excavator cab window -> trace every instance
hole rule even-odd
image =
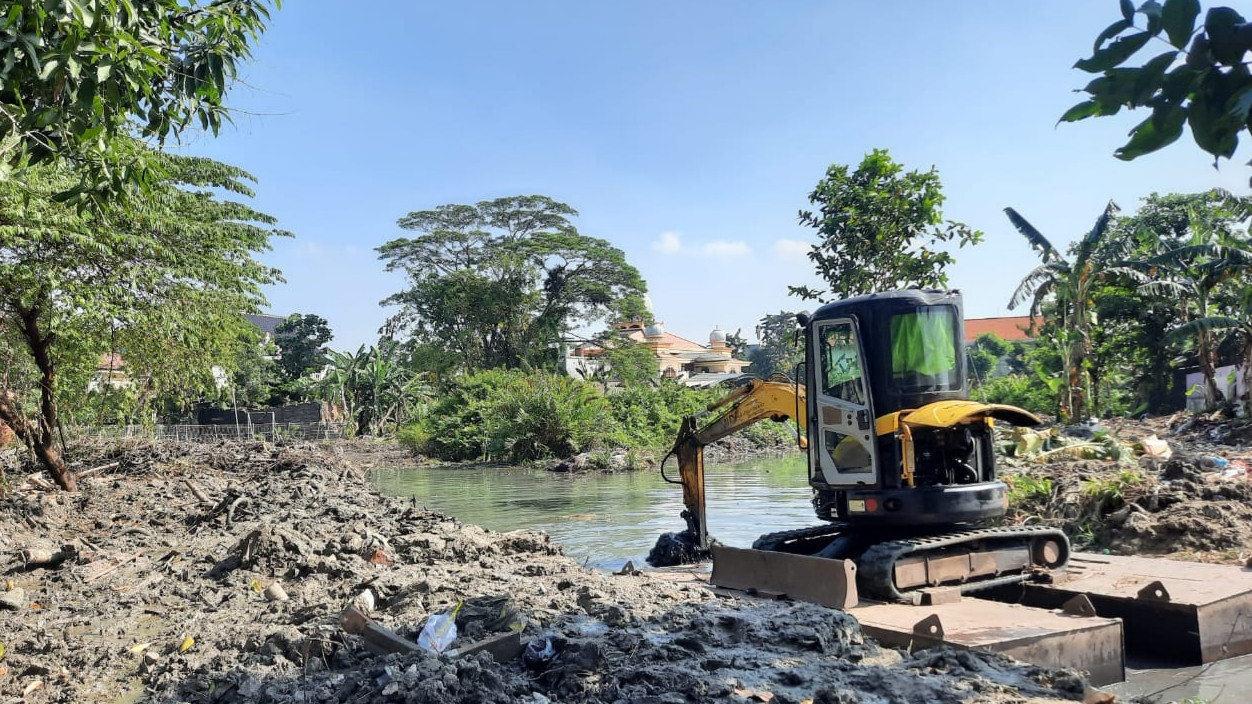
[[[919,306],[910,311],[893,314],[890,321],[892,382],[897,389],[914,391],[928,389],[950,390],[960,389],[963,385],[958,364],[956,332],[958,328],[955,309],[945,305]]]
[[[875,483],[875,471],[872,417],[868,400],[867,383],[856,325],[853,320],[835,320],[819,324],[815,340],[818,347],[816,358],[819,364],[818,379],[821,392],[816,400],[822,448],[816,454],[822,481],[830,485],[858,485]]]

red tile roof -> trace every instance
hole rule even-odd
[[[965,342],[972,343],[983,333],[993,333],[1007,341],[1021,341],[1034,339],[1034,332],[1044,321],[1040,318],[1036,318],[1033,330],[1029,316],[1017,316],[1015,317],[979,318],[965,320]]]

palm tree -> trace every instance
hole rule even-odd
[[[1073,246],[1069,260],[1029,222],[1012,208],[1005,208],[1006,215],[1017,230],[1040,255],[1042,263],[1025,276],[1014,292],[1008,306],[1011,311],[1029,299],[1031,321],[1040,314],[1044,303],[1050,296],[1055,299],[1056,323],[1060,331],[1057,342],[1062,358],[1064,380],[1058,399],[1061,415],[1074,420],[1087,419],[1091,411],[1088,402],[1090,385],[1091,329],[1094,322],[1094,294],[1099,284],[1115,275],[1142,276],[1121,261],[1124,254],[1120,246],[1110,246],[1105,237],[1118,206],[1110,201],[1089,232]]]

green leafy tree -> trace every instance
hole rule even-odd
[[[614,332],[605,344],[605,351],[603,356],[609,367],[608,374],[626,387],[645,386],[653,386],[658,383],[659,373],[656,355],[648,344],[637,342],[626,335]]]
[[[1116,114],[1123,108],[1151,110],[1151,114],[1131,130],[1129,141],[1114,153],[1120,159],[1131,160],[1174,143],[1188,127],[1197,146],[1217,159],[1234,155],[1240,133],[1252,127],[1252,77],[1247,68],[1247,52],[1252,49],[1252,30],[1241,14],[1230,7],[1211,7],[1198,27],[1201,6],[1198,0],[1149,0],[1136,9],[1131,0],[1120,0],[1122,16],[1097,36],[1091,57],[1078,61],[1074,67],[1098,76],[1083,89],[1090,97],[1067,111],[1061,118],[1063,122]],[[1127,65],[1142,49],[1151,52],[1164,48],[1139,66]]]
[[[970,364],[972,370],[979,382],[985,382],[1002,357],[1010,353],[1011,347],[1005,340],[994,333],[988,332],[980,335],[968,349]]]
[[[1247,292],[1246,275],[1252,268],[1252,243],[1245,237],[1233,236],[1211,227],[1211,223],[1198,218],[1191,221],[1193,236],[1189,242],[1166,247],[1162,253],[1143,263],[1158,270],[1156,279],[1140,287],[1144,292],[1157,295],[1173,296],[1182,302],[1186,316],[1190,319],[1168,334],[1166,340],[1181,340],[1190,335],[1194,341],[1198,364],[1203,375],[1206,404],[1210,409],[1226,399],[1216,384],[1217,348],[1214,332],[1229,329],[1238,331],[1239,325],[1230,322],[1230,315],[1223,316],[1217,304],[1223,293],[1223,286],[1234,285]]]
[[[953,241],[962,246],[980,242],[983,234],[959,222],[944,221],[940,208],[944,200],[938,173],[933,167],[929,172],[906,171],[883,150],[874,149],[853,172],[847,165],[831,165],[808,199],[816,210],[799,212],[799,223],[817,230],[818,241],[807,255],[829,287],[826,291],[802,287],[789,287],[791,293],[806,299],[829,300],[906,287],[941,287],[947,284],[945,269],[955,258],[939,247]]]
[[[188,395],[212,388],[211,365],[228,365],[247,323],[239,313],[256,309],[263,300],[260,287],[280,280],[279,273],[252,258],[269,247],[272,218],[241,203],[220,199],[205,189],[214,188],[238,195],[252,195],[246,183],[251,177],[240,169],[206,159],[160,153],[130,142],[133,158],[151,163],[165,178],[152,184],[150,197],[133,199],[126,211],[77,210],[53,199],[80,175],[58,162],[32,169],[22,187],[13,182],[0,185],[0,317],[21,339],[40,376],[38,412],[27,413],[14,393],[0,394],[0,419],[14,429],[63,488],[75,489],[75,480],[56,445],[58,369],[89,370],[112,343],[127,351],[127,374],[162,389],[185,389]]]
[[[751,372],[758,377],[766,379],[776,376],[783,376],[794,380],[796,366],[804,359],[804,349],[798,342],[799,331],[796,322],[795,313],[780,311],[779,313],[767,315],[761,318],[756,328],[756,334],[760,344],[748,357]]]
[[[732,356],[737,359],[745,359],[747,354],[748,342],[742,333],[742,329],[738,329],[733,333],[726,334],[726,344],[730,347]]]
[[[1241,213],[1248,207],[1244,200],[1218,190],[1192,194],[1149,195],[1133,215],[1116,217],[1108,237],[1121,240],[1119,247],[1129,252],[1127,265],[1140,271],[1141,278],[1115,278],[1097,292],[1097,313],[1100,324],[1093,337],[1097,356],[1105,360],[1105,366],[1128,370],[1137,396],[1135,404],[1155,413],[1172,409],[1171,390],[1177,357],[1183,352],[1180,343],[1188,341],[1167,333],[1194,318],[1218,313],[1215,302],[1237,303],[1239,276],[1228,277],[1227,292],[1220,291],[1215,280],[1210,287],[1198,271],[1186,272],[1185,252],[1169,253],[1192,244],[1205,242],[1196,229],[1220,233],[1221,240],[1232,241],[1243,228]],[[1215,345],[1207,339],[1200,350],[1200,330],[1191,341],[1196,343],[1196,361],[1202,368],[1215,369]],[[1208,313],[1200,313],[1198,282],[1206,291]],[[1210,395],[1216,391],[1215,385],[1205,391]]]
[[[554,366],[561,337],[574,326],[633,309],[641,310],[646,286],[638,271],[626,261],[624,253],[604,240],[581,235],[569,220],[578,213],[567,205],[543,196],[515,196],[467,205],[445,205],[429,211],[414,211],[399,221],[402,228],[420,233],[417,237],[392,240],[378,249],[388,271],[402,271],[408,276],[409,288],[386,299],[384,305],[400,305],[400,311],[388,321],[388,331],[411,333],[418,342],[434,344],[463,357],[466,369]]]
[[[273,344],[265,344],[254,335],[248,333],[241,341],[234,365],[235,369],[226,400],[238,407],[251,408],[270,405],[275,399],[277,390],[282,380],[279,367],[274,359],[278,351]]]
[[[223,101],[241,62],[246,60],[280,0],[67,0],[61,2],[18,0],[6,3],[0,18],[0,45],[6,60],[0,66],[0,165],[6,172],[14,166],[67,157],[83,164],[74,181],[62,185],[64,194],[82,185],[103,186],[119,196],[125,194],[124,183],[145,183],[159,177],[152,160],[136,159],[124,140],[135,135],[163,140],[193,125],[216,132],[228,115]]]
[[[325,345],[333,336],[327,321],[319,316],[311,314],[292,314],[275,328],[275,341],[278,352],[277,364],[288,382],[294,381],[317,369],[322,365],[326,352]]]

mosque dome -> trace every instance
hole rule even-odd
[[[720,329],[720,327],[715,326],[715,329],[710,333],[709,338],[710,343],[726,343],[726,333]]]

